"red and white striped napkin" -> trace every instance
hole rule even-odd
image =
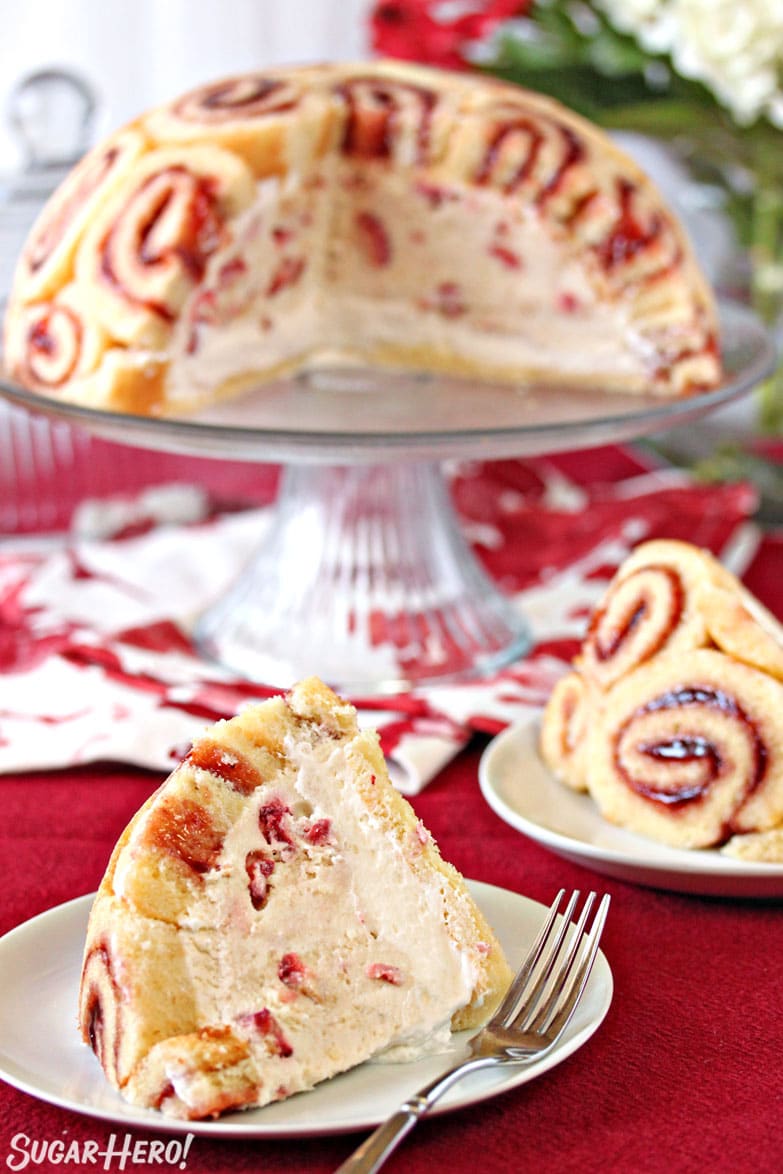
[[[207,491],[180,486],[140,492],[132,501],[105,499],[82,503],[64,540],[7,539],[0,548],[0,772],[15,773],[112,759],[167,773],[206,723],[233,714],[250,699],[278,692],[274,682],[262,686],[238,679],[200,658],[189,637],[196,617],[231,583],[261,536],[268,508],[218,510]],[[489,735],[539,710],[575,651],[591,608],[632,546],[652,536],[680,537],[711,549],[740,574],[754,552],[755,528],[748,523],[757,502],[753,490],[744,485],[703,486],[682,472],[649,468],[633,452],[612,448],[554,458],[462,464],[449,470],[455,506],[479,558],[532,624],[534,646],[528,656],[488,680],[422,688],[390,698],[355,698],[362,723],[377,727],[397,785],[407,794],[419,792],[477,731]]]

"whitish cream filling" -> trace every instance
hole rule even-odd
[[[234,1023],[247,1035],[262,1072],[275,1070],[289,1092],[306,1087],[390,1048],[393,1059],[404,1059],[442,1047],[448,1039],[452,1014],[470,1000],[477,976],[474,963],[446,931],[446,897],[438,877],[428,881],[413,873],[401,845],[367,809],[351,781],[364,763],[352,761],[350,748],[316,732],[311,746],[293,740],[285,747],[293,767],[254,793],[226,837],[217,868],[204,875],[203,897],[195,904],[180,936],[197,1001],[198,1018],[203,1024]],[[294,1051],[290,1057],[269,1057],[264,1037],[253,1032],[252,1016],[262,1009],[271,1012]],[[251,902],[246,861],[256,851],[273,860],[266,904],[257,911]],[[262,833],[261,808],[278,800],[291,810],[282,828],[294,828],[295,847]],[[280,980],[280,960],[294,953],[306,964],[305,986],[293,990]],[[306,831],[321,820],[331,820],[328,842],[310,844]]]
[[[395,351],[415,362],[417,350],[441,354],[500,376],[513,370],[554,368],[637,379],[644,369],[644,348],[624,300],[597,301],[579,256],[571,256],[529,209],[521,209],[495,192],[453,187],[452,196],[433,206],[430,197],[405,174],[382,169],[358,187],[348,165],[331,160],[328,181],[319,185],[320,176],[263,181],[256,205],[235,222],[233,245],[212,257],[204,284],[189,302],[174,333],[168,398],[192,401],[245,374],[296,364],[325,352],[335,356],[393,357]],[[218,289],[226,263],[239,256],[247,268],[215,297],[220,310],[215,322],[194,323],[203,289]],[[291,283],[282,287],[281,264],[286,262]]]

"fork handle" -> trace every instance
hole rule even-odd
[[[379,1169],[388,1157],[419,1121],[451,1086],[467,1073],[500,1062],[496,1056],[475,1056],[457,1063],[453,1068],[442,1074],[403,1103],[398,1110],[372,1133],[337,1170],[334,1174],[372,1174]]]

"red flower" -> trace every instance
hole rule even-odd
[[[370,23],[373,50],[378,54],[447,68],[462,69],[470,67],[468,49],[471,44],[488,38],[502,21],[525,15],[533,0],[417,0],[379,0],[371,10]]]

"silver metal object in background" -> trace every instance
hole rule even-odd
[[[70,70],[50,68],[26,75],[13,86],[7,101],[6,118],[17,140],[22,158],[22,166],[16,171],[0,176],[0,298],[5,300],[9,292],[17,257],[38,214],[53,191],[91,144],[96,110],[96,97],[90,83]]]
[[[91,145],[97,98],[88,82],[73,72],[50,67],[24,76],[14,85],[8,97],[5,116],[17,140],[21,158],[20,169],[0,176],[0,316],[10,290],[17,259],[37,216],[57,186]],[[61,507],[62,494],[57,491],[62,479],[85,476],[90,464],[84,460],[91,442],[88,436],[65,425],[28,415],[3,403],[0,407],[0,483],[4,490],[0,504],[0,534],[65,527],[69,519]]]

